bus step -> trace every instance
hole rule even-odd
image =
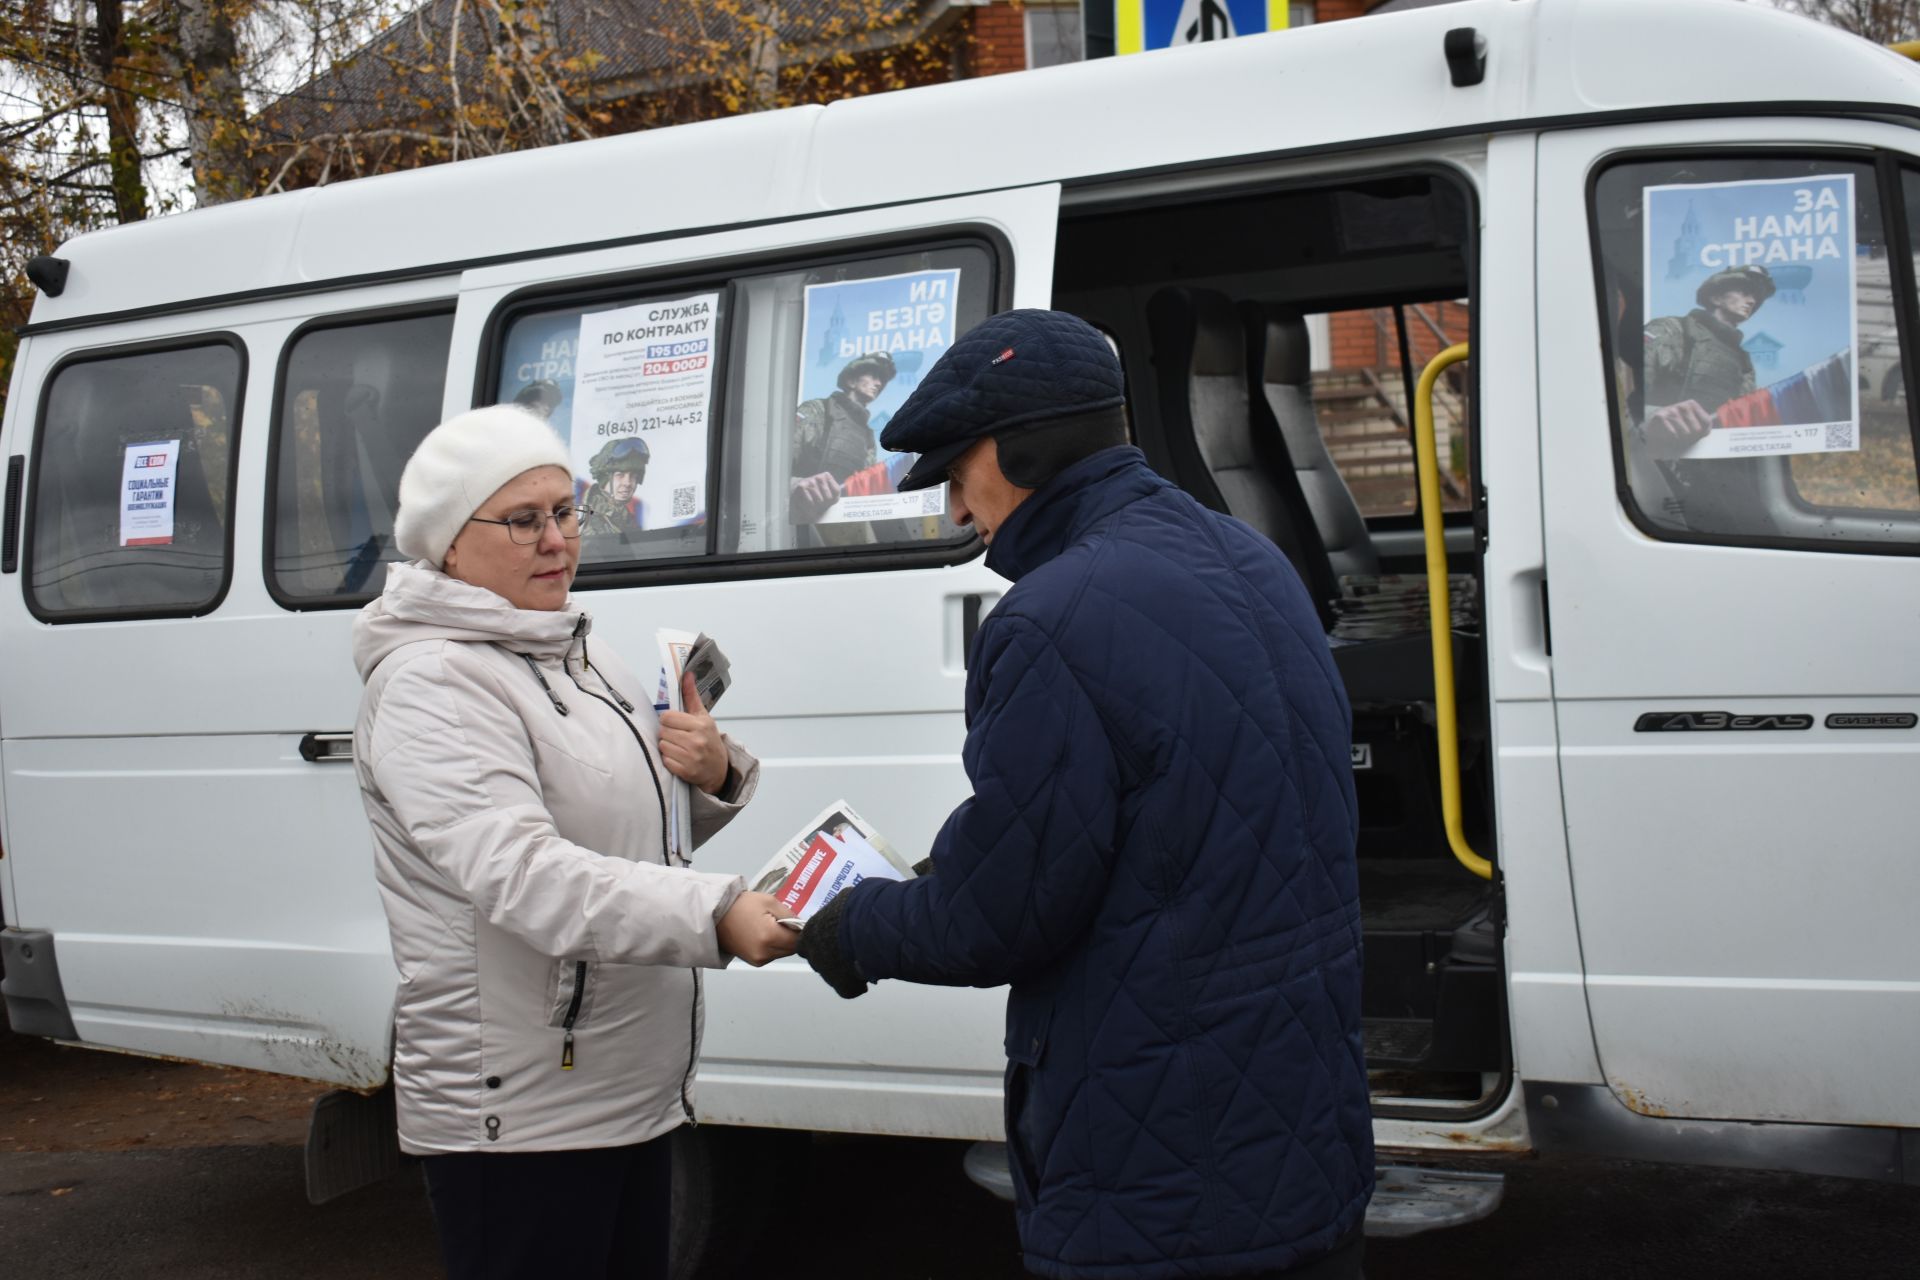
[[[1368,1018],[1363,1019],[1363,1039],[1369,1068],[1400,1066],[1417,1066],[1427,1058],[1432,1049],[1434,1037],[1433,1023],[1430,1019],[1414,1018]]]
[[[1487,1217],[1502,1203],[1505,1174],[1404,1166],[1382,1165],[1376,1170],[1376,1188],[1365,1217],[1365,1234],[1370,1237],[1393,1238],[1410,1236],[1433,1230],[1464,1225]]]
[[[1409,1166],[1380,1166],[1376,1173],[1376,1188],[1366,1214],[1364,1233],[1371,1237],[1396,1238],[1469,1223],[1489,1216],[1500,1205],[1504,1192],[1505,1175]],[[1013,1201],[1014,1192],[1004,1143],[975,1142],[963,1157],[963,1169],[972,1181],[1002,1200]]]
[[[997,1142],[974,1142],[963,1157],[963,1169],[970,1180],[1002,1200],[1012,1202],[1016,1197],[1009,1165],[1006,1144]]]

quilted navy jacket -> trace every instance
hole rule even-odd
[[[1360,1220],[1373,1185],[1373,1155],[1360,1019],[1361,959],[1349,710],[1313,606],[1292,568],[1269,540],[1166,483],[1129,447],[1080,460],[1021,505],[998,529],[987,563],[1016,584],[982,624],[970,659],[964,763],[975,790],[936,837],[933,875],[905,883],[866,881],[848,894],[840,934],[865,977],[957,985],[1008,984],[1006,1128],[1026,1266],[1046,1277],[1221,1277],[1286,1268],[1324,1252]]]

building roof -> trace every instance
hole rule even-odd
[[[453,104],[448,65],[458,66],[462,100],[472,102],[485,90],[485,56],[491,43],[484,6],[454,0],[429,0],[320,76],[271,104],[259,117],[269,137],[291,138],[405,125],[446,111]],[[751,6],[707,0],[553,0],[546,10],[549,24],[541,33],[563,75],[581,84],[583,100],[604,102],[701,80],[703,68],[719,65],[747,66],[750,46],[763,30],[743,16]],[[785,65],[808,62],[832,50],[901,45],[924,36],[953,6],[944,0],[781,0],[778,45]]]

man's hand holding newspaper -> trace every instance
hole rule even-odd
[[[798,833],[755,875],[751,888],[769,894],[794,913],[792,918],[781,923],[798,930],[844,891],[870,877],[899,880],[914,878],[914,871],[882,836],[842,800],[823,811]]]

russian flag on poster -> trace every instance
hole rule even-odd
[[[837,832],[816,831],[800,859],[774,895],[802,921],[809,919],[840,893],[870,876],[888,879],[901,879],[900,872],[855,830],[845,826]]]

